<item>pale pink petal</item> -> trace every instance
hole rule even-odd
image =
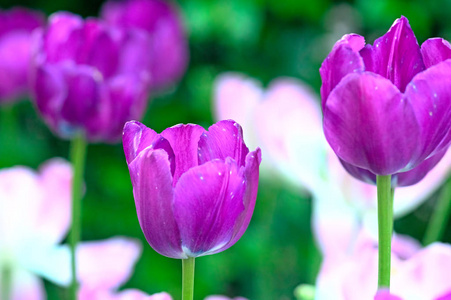
[[[451,174],[451,151],[448,150],[444,157],[442,159],[425,177],[422,181],[414,185],[406,187],[402,187],[395,189],[394,211],[395,217],[400,217],[412,211],[433,194],[436,190]]]
[[[12,286],[10,300],[42,300],[46,299],[46,294],[42,280],[33,274],[21,269],[17,269],[13,271]],[[1,282],[0,284],[0,292],[1,290]]]
[[[103,241],[89,242],[85,242],[80,245],[77,251],[77,262],[79,282],[83,286],[94,288],[109,289],[115,288],[126,282],[132,273],[134,264],[135,264],[141,252],[141,246],[136,240],[127,238],[115,237]]]
[[[443,295],[451,290],[451,281],[449,278],[449,272],[451,269],[451,245],[445,244],[435,243],[418,252],[408,260],[406,261],[396,269],[396,275],[392,279],[392,288],[393,293],[407,299],[435,299]]]
[[[215,118],[217,121],[231,119],[237,122],[242,126],[244,134],[244,139],[247,145],[250,149],[254,149],[260,145],[255,132],[253,121],[255,108],[261,100],[263,96],[263,91],[259,82],[242,74],[229,72],[218,76],[215,81],[213,91],[214,89],[214,108]]]
[[[38,175],[31,169],[24,167],[15,167],[7,169],[0,170],[0,244],[3,249],[9,249],[9,252],[14,253],[21,248],[23,244],[35,239],[35,235],[37,223],[37,212],[42,206],[44,195],[41,186],[39,186]]]
[[[20,257],[20,262],[23,267],[42,277],[58,285],[69,286],[71,276],[70,257],[69,247],[65,246],[49,246],[46,242],[32,241],[27,241],[17,253],[17,256]]]
[[[47,240],[49,244],[55,244],[62,240],[67,233],[71,222],[71,187],[73,171],[71,165],[67,162],[61,159],[53,159],[45,163],[40,170],[41,174],[39,178],[39,183],[43,191],[43,201],[39,211],[36,227],[36,233],[40,239]]]
[[[320,166],[324,164],[325,141],[323,137],[320,106],[318,98],[311,89],[300,81],[288,78],[281,78],[272,82],[260,105],[255,108],[254,118],[258,140],[260,141],[263,153],[267,154],[265,160],[269,159],[272,164],[296,185],[302,185],[310,189],[320,185]]]

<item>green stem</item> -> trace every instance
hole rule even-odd
[[[0,277],[1,275],[0,289],[1,293],[0,294],[0,299],[5,300],[9,300],[11,295],[10,296],[12,280],[11,268],[10,268],[8,263],[6,263],[1,270],[1,272]]]
[[[391,187],[391,175],[383,176],[377,175],[377,187],[378,209],[379,252],[378,282],[378,288],[390,288],[391,241],[393,228],[393,190]]]
[[[81,207],[82,191],[83,177],[86,153],[87,143],[82,133],[75,136],[71,142],[70,157],[74,169],[72,187],[72,226],[70,234],[71,265],[72,279],[70,289],[70,299],[75,300],[77,299],[77,292],[78,288],[76,272],[76,248],[77,244],[80,240],[81,234]]]
[[[451,206],[451,179],[449,179],[442,189],[438,197],[437,201],[436,206],[433,212],[424,237],[423,239],[423,243],[425,246],[430,244],[436,241],[440,241],[444,233],[445,228],[448,223]]]
[[[194,276],[195,262],[195,258],[191,257],[187,258],[189,259],[182,259],[182,300],[193,300],[194,288]]]

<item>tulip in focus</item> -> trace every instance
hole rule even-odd
[[[123,125],[128,119],[139,119],[143,114],[147,103],[150,75],[142,63],[148,56],[148,36],[136,31],[125,32],[115,29],[101,21],[93,18],[83,19],[76,15],[66,12],[59,12],[50,16],[48,26],[36,36],[36,47],[33,60],[32,88],[37,108],[50,128],[60,137],[71,139],[81,131],[89,142],[116,142],[120,137]]]
[[[141,31],[149,36],[149,51],[145,54],[147,58],[145,62],[151,76],[151,88],[159,90],[172,84],[182,76],[187,66],[188,60],[188,46],[181,18],[178,10],[175,4],[168,1],[158,0],[132,0],[118,1],[110,0],[104,4],[101,10],[101,17],[109,24],[128,31],[132,30]],[[142,64],[143,60],[135,60],[136,63]]]
[[[244,143],[241,127],[232,120],[218,122],[207,130],[198,125],[190,124],[173,126],[159,134],[135,120],[125,124],[123,135],[123,143],[126,160],[129,168],[139,223],[147,240],[152,248],[162,255],[173,258],[183,259],[218,253],[234,245],[244,233],[251,219],[256,200],[259,174],[259,166],[261,159],[260,149],[250,152]]]
[[[32,31],[37,28],[44,26],[44,16],[39,12],[24,8],[16,7],[9,10],[0,10],[0,104],[18,100],[28,92],[28,87],[31,53],[32,35]]]
[[[442,39],[428,39],[420,48],[406,17],[400,17],[386,34],[375,41],[374,45],[366,44],[362,36],[354,34],[346,35],[336,43],[331,52],[319,69],[323,83],[321,89],[324,131],[327,140],[348,171],[357,178],[369,182],[375,182],[375,175],[392,175],[392,187],[416,184],[430,170],[436,165],[446,151],[451,141],[451,87],[448,82],[451,74],[451,48],[448,42]],[[416,176],[403,173],[412,170]]]

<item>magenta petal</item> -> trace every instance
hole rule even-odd
[[[59,68],[51,65],[42,65],[37,67],[35,74],[32,80],[32,87],[36,105],[46,121],[53,130],[57,131],[58,126],[57,124],[61,117],[61,111],[65,98],[64,98],[67,92],[65,80],[62,72]]]
[[[425,69],[417,40],[406,17],[402,17],[397,19],[387,33],[374,42],[374,46],[368,45],[363,49],[360,52],[365,64],[365,71],[376,73],[388,79],[403,93],[407,85],[415,75]]]
[[[362,36],[354,34],[350,34],[342,37],[335,45],[328,57],[323,62],[319,71],[322,79],[321,94],[323,110],[326,101],[330,93],[341,80],[345,76],[350,73],[364,71],[364,66],[362,58],[360,56],[358,51],[364,47],[365,43],[364,39]]]
[[[175,171],[173,175],[174,187],[181,175],[191,168],[198,165],[198,144],[200,136],[205,130],[201,126],[192,124],[181,124],[168,128],[161,133],[161,136],[168,140],[175,154]]]
[[[58,62],[64,60],[73,60],[80,51],[81,46],[83,45],[82,40],[83,19],[76,15],[66,12],[58,12],[53,14],[49,18],[49,24],[44,39],[44,49],[47,61],[52,62]]]
[[[30,34],[25,32],[14,32],[0,38],[0,101],[13,100],[24,94],[28,88],[28,71],[30,63],[31,41]]]
[[[92,137],[102,141],[116,142],[120,138],[120,134],[125,122],[141,118],[147,104],[147,87],[134,77],[130,76],[117,76],[102,85],[102,98],[100,104],[101,108],[95,117],[88,120],[85,124],[86,130],[90,133]]]
[[[242,167],[241,171],[244,171],[244,176],[246,183],[246,191],[244,195],[243,202],[245,209],[245,214],[241,215],[238,220],[235,226],[237,228],[235,231],[236,233],[232,239],[231,242],[215,252],[213,253],[217,253],[225,250],[234,244],[239,240],[246,230],[251,220],[255,206],[257,196],[259,179],[259,166],[261,162],[261,151],[258,147],[255,151],[249,153],[246,157],[246,162],[244,170]]]
[[[246,156],[249,152],[243,140],[243,133],[239,124],[232,120],[224,120],[210,126],[207,132],[204,132],[199,139],[198,159],[200,165],[206,162],[217,158],[224,161],[227,157],[231,157],[237,162],[239,166],[244,166]]]
[[[425,41],[421,46],[421,51],[426,68],[428,68],[451,57],[451,46],[449,42],[441,38],[432,38]]]
[[[63,67],[67,86],[67,91],[66,98],[62,107],[61,114],[62,118],[73,126],[80,126],[84,125],[85,121],[93,117],[97,116],[99,109],[100,87],[96,75],[96,71],[92,68],[87,66],[83,67],[77,67],[69,65]]]
[[[173,206],[173,200],[172,177],[167,153],[163,149],[154,150],[149,147],[139,153],[129,166],[138,218],[143,232],[148,242],[153,249],[162,255],[173,258],[187,258],[182,251],[179,229],[174,219]]]
[[[436,65],[417,75],[410,84],[406,88],[405,96],[408,100],[413,108],[420,128],[420,133],[416,138],[418,151],[416,159],[420,162],[448,147],[451,142],[451,87],[449,79],[451,76],[451,60],[447,60]],[[415,136],[413,132],[409,134]]]
[[[447,149],[445,149],[431,157],[427,159],[413,169],[406,172],[399,173],[395,174],[396,181],[393,185],[399,187],[404,186],[408,186],[413,185],[417,183],[423,179],[428,173],[430,171],[438,164],[445,154]]]
[[[324,113],[324,130],[327,140],[338,157],[355,166],[369,170],[374,173],[380,175],[392,174],[400,171],[408,165],[418,146],[419,129],[411,106],[405,101],[397,88],[388,80],[372,73],[367,72],[360,74],[350,74],[333,90],[327,101]]]
[[[451,300],[451,291],[448,292],[436,299],[434,300]]]
[[[126,159],[127,163],[130,164],[142,150],[150,146],[153,141],[158,135],[155,131],[149,128],[141,123],[137,121],[130,121],[125,124],[123,131],[123,146]]]
[[[396,296],[392,295],[388,289],[383,289],[378,291],[374,299],[375,300],[402,300],[401,298]]]
[[[244,177],[240,174],[239,167],[233,159],[227,158],[225,162],[218,160],[214,160],[190,169],[181,176],[175,188],[174,201],[174,215],[179,226],[184,251],[188,256],[195,257],[210,254],[229,243],[236,232],[236,223],[246,208],[242,200],[246,189],[246,182]]]
[[[87,64],[92,66],[99,70],[102,75],[106,78],[111,77],[116,71],[118,63],[119,53],[119,46],[118,41],[114,40],[111,32],[98,21],[94,19],[89,19],[85,22],[82,49],[78,55],[78,64]]]

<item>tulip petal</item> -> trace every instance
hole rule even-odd
[[[395,189],[394,212],[395,216],[402,216],[407,214],[414,210],[419,205],[431,196],[437,189],[448,177],[451,173],[451,151],[447,151],[444,157],[440,161],[421,181],[414,185]],[[421,168],[423,164],[421,164],[416,168]]]
[[[214,86],[214,111],[216,120],[223,120],[232,119],[242,126],[243,129],[244,139],[249,147],[253,149],[258,146],[258,138],[256,135],[252,116],[254,115],[255,109],[263,97],[263,91],[259,82],[242,74],[230,72],[220,75],[215,79]]]
[[[13,270],[12,286],[10,298],[12,300],[43,300],[47,298],[44,286],[42,280],[33,274],[21,269]],[[1,283],[0,285],[0,291],[1,289]]]
[[[53,62],[53,63],[66,60],[73,60],[80,51],[81,46],[83,45],[82,38],[83,19],[79,16],[66,12],[58,12],[53,14],[49,18],[47,32],[44,39],[44,49],[48,62]]]
[[[84,25],[83,40],[82,50],[78,53],[77,62],[80,64],[85,64],[90,65],[97,69],[105,78],[110,78],[116,71],[118,65],[119,51],[119,46],[118,41],[114,40],[111,32],[97,20],[93,19],[87,19]]]
[[[378,75],[365,72],[361,74],[351,74],[344,78],[332,92],[327,101],[324,112],[324,130],[326,138],[338,157],[355,166],[366,169],[376,174],[383,175],[393,174],[405,168],[412,158],[418,146],[419,129],[411,106],[405,101],[397,88],[388,80]]]
[[[321,92],[322,106],[324,110],[325,103],[331,92],[344,76],[350,73],[364,71],[364,63],[358,51],[364,47],[365,43],[364,39],[362,36],[355,34],[350,34],[342,37],[334,46],[331,52],[323,62],[320,68],[320,73],[322,81]]]
[[[141,245],[137,240],[119,237],[116,237],[101,241],[85,242],[80,244],[77,250],[77,274],[79,283],[83,286],[93,289],[112,289],[117,288],[121,285],[126,282],[133,272],[133,267],[139,257],[141,250]]]
[[[451,60],[447,60],[435,65],[417,75],[407,87],[405,95],[415,112],[416,118],[421,130],[418,136],[416,136],[417,144],[416,148],[419,149],[412,163],[416,164],[441,151],[449,146],[451,142],[451,86],[448,81],[451,76]]]
[[[0,38],[0,102],[11,101],[27,92],[28,86],[28,69],[30,64],[31,40],[30,34],[25,32],[14,32]]]
[[[403,263],[397,270],[397,280],[393,282],[393,291],[407,299],[415,298],[420,299],[435,299],[443,295],[451,290],[451,282],[448,276],[451,265],[451,246],[447,244],[435,243],[418,252],[408,260]]]
[[[131,162],[129,166],[138,218],[143,232],[152,249],[165,256],[173,258],[187,258],[182,251],[179,230],[174,218],[173,207],[173,196],[172,177],[167,153],[162,149],[153,150],[150,146],[139,153],[139,155]]]
[[[385,289],[378,291],[378,292],[375,297],[374,300],[403,300],[400,297],[390,294],[390,291]]]
[[[388,79],[403,93],[407,85],[415,75],[425,69],[423,62],[419,45],[407,19],[404,16],[399,19],[397,19],[387,33],[374,42],[374,46],[366,45],[360,52],[365,64],[365,71],[369,71],[380,75]]]
[[[451,57],[451,46],[449,42],[441,38],[432,38],[425,41],[421,46],[421,51],[426,69],[445,60]]]
[[[85,125],[90,135],[92,140],[98,135],[97,139],[112,142],[117,142],[122,128],[127,121],[141,118],[147,104],[147,100],[148,90],[143,81],[138,79],[133,76],[123,76],[119,75],[110,80],[103,86],[102,101],[105,104],[95,117],[88,120]]]
[[[43,196],[41,204],[38,210],[38,217],[35,226],[35,236],[43,240],[47,241],[49,245],[53,244],[55,245],[61,241],[67,233],[71,222],[72,177],[73,171],[71,165],[67,162],[61,159],[52,159],[44,164],[41,168],[40,172],[39,183],[43,190]]]
[[[200,137],[198,145],[198,155],[199,165],[214,159],[219,159],[225,161],[226,157],[230,157],[236,161],[239,166],[244,166],[246,156],[249,152],[243,140],[243,135],[242,130],[239,124],[232,120],[225,120],[216,123],[209,127],[208,131],[203,133]]]
[[[53,130],[57,130],[65,95],[67,92],[64,77],[61,69],[55,66],[45,64],[37,66],[35,76],[32,77],[32,88],[36,105],[46,121]]]
[[[67,64],[63,67],[67,88],[67,94],[61,110],[61,116],[73,126],[82,126],[86,120],[97,117],[101,106],[100,101],[100,88],[99,83],[102,81],[100,73],[99,75],[94,68],[87,66],[78,66]]]
[[[218,160],[214,160],[192,168],[182,175],[175,188],[174,197],[174,215],[179,227],[184,251],[188,256],[195,257],[210,254],[229,243],[235,234],[237,220],[244,214],[245,206],[242,200],[246,189],[246,180],[240,173],[239,166],[230,158],[226,158],[225,162]]]
[[[317,97],[311,89],[300,81],[289,78],[281,78],[273,81],[269,87],[263,101],[254,110],[254,119],[250,120],[255,124],[257,135],[260,140],[262,150],[265,155],[264,163],[269,162],[296,185],[300,185],[310,190],[321,185],[323,181],[320,166],[324,165],[326,144],[323,132],[321,110]]]
[[[192,124],[180,124],[175,126],[168,128],[161,133],[161,136],[168,140],[173,150],[175,157],[175,171],[173,175],[173,184],[175,186],[181,175],[191,168],[198,165],[198,145],[200,136],[205,130],[201,126]]]
[[[251,220],[253,213],[255,207],[258,189],[259,177],[259,166],[262,160],[261,155],[261,151],[258,147],[255,151],[249,153],[246,157],[245,169],[241,168],[246,184],[246,190],[244,195],[243,202],[245,209],[245,214],[240,216],[237,221],[235,225],[235,233],[231,241],[227,244],[221,248],[215,251],[214,253],[218,253],[227,249],[236,243],[242,236],[246,230]]]
[[[416,184],[424,178],[439,162],[445,154],[447,149],[445,149],[429,158],[424,161],[414,168],[406,172],[398,173],[395,176],[395,186],[400,187],[404,186],[408,186]]]
[[[129,121],[124,125],[123,134],[123,146],[127,164],[130,164],[142,150],[150,146],[151,144],[158,135],[155,131],[149,128],[143,124],[137,121]]]

